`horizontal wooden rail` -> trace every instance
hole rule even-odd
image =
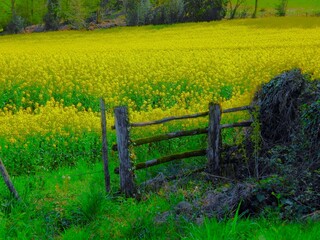
[[[205,149],[201,150],[194,151],[181,153],[167,156],[151,160],[148,161],[143,163],[139,163],[134,166],[134,170],[144,169],[149,167],[161,164],[175,160],[176,160],[193,157],[202,156],[206,155],[207,150]],[[117,168],[113,171],[117,174],[119,173],[119,168]]]
[[[131,127],[143,127],[153,125],[162,124],[166,122],[177,120],[188,119],[196,118],[200,117],[204,117],[209,115],[209,112],[207,111],[205,112],[188,115],[178,116],[174,116],[165,118],[158,120],[146,122],[131,123],[130,126]],[[227,109],[223,110],[222,113],[229,113],[247,110],[251,110],[253,108],[250,106],[242,106],[244,107],[239,107]],[[115,126],[112,126],[112,129],[115,129]]]
[[[132,145],[135,146],[139,146],[145,144],[151,143],[153,142],[157,142],[165,140],[187,136],[192,136],[204,134],[207,134],[208,130],[207,128],[200,128],[202,129],[197,129],[182,131],[180,131],[168,133],[165,134],[152,137],[138,139],[131,142]],[[118,144],[114,144],[112,147],[113,152],[114,151],[117,151]]]
[[[250,125],[254,122],[252,121],[244,121],[246,122],[242,122],[230,124],[224,124],[220,125],[220,129],[228,128],[241,127],[247,127],[252,126]]]
[[[208,115],[208,112],[204,112],[202,113],[198,113],[189,115],[179,116],[176,117],[176,116],[164,118],[159,120],[147,122],[135,123],[131,123],[130,126],[133,127],[141,127],[153,125],[160,124],[171,121],[176,120],[189,119],[194,118],[203,117]]]
[[[193,136],[197,135],[206,134],[208,133],[208,128],[200,128],[202,129],[197,129],[182,131],[167,133],[165,134],[152,137],[139,139],[135,140],[130,143],[134,146],[138,146],[150,143],[157,142],[165,140],[187,136]],[[249,127],[254,122],[250,120],[242,122],[230,124],[224,124],[220,125],[220,129],[228,128],[241,127]],[[118,146],[119,145],[115,144],[112,147],[113,152],[118,150]]]
[[[132,123],[131,122],[130,127],[143,127],[152,125],[163,124],[163,123],[175,120],[190,119],[195,118],[204,117],[208,115],[208,112],[202,112],[204,113],[199,113],[188,115],[178,116],[174,116],[165,118],[158,120],[148,122]],[[115,126],[112,126],[112,129],[115,129]]]
[[[247,106],[233,108],[222,110],[222,113],[229,113],[241,111],[247,110],[251,110],[252,108],[253,107],[249,105]]]

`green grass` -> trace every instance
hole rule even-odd
[[[165,222],[161,223],[155,223],[155,219],[162,213],[172,210],[180,201],[190,201],[198,199],[200,195],[192,195],[193,189],[199,189],[203,192],[212,188],[212,184],[202,181],[195,181],[179,185],[173,192],[168,186],[153,192],[145,192],[143,187],[141,200],[127,199],[117,193],[119,188],[119,180],[118,175],[113,174],[113,169],[119,165],[116,153],[110,151],[109,167],[111,174],[111,194],[105,194],[103,170],[100,153],[92,154],[92,149],[100,149],[100,143],[98,134],[83,133],[72,146],[73,137],[65,138],[61,136],[55,136],[49,141],[41,141],[41,136],[31,136],[28,140],[28,147],[23,151],[25,142],[17,142],[11,145],[1,153],[11,158],[6,162],[14,184],[21,197],[22,202],[16,202],[10,195],[4,183],[0,180],[0,239],[158,239],[189,239],[279,239],[277,234],[283,234],[283,239],[315,239],[319,231],[319,223],[293,223],[279,221],[276,216],[257,219],[243,219],[236,213],[233,219],[227,219],[220,222],[215,219],[207,220],[200,226],[188,221],[183,217],[177,217],[170,213]],[[147,146],[136,152],[141,161],[172,152],[187,149],[201,147],[204,141],[200,136],[195,146],[189,142],[174,140],[168,143],[160,143],[150,147],[152,152]],[[195,164],[191,161],[175,162],[137,172],[137,182],[141,182],[155,175],[160,171],[168,175],[173,174],[188,166],[192,168]],[[197,165],[205,164],[205,158],[199,158]],[[115,135],[109,135],[109,143],[114,140]],[[36,146],[42,146],[42,152],[39,152]],[[68,147],[64,146],[64,141],[68,141]],[[87,153],[83,157],[78,153]],[[231,134],[224,137],[229,139]],[[52,147],[53,142],[56,146]]]
[[[226,239],[231,240],[262,240],[311,240],[315,240],[319,239],[320,233],[320,222],[313,222],[297,223],[281,221],[277,219],[268,219],[264,218],[256,219],[238,219],[234,218],[223,222],[219,222],[215,219],[211,220],[206,220],[202,226],[191,226],[189,235],[184,239],[199,239],[222,240]]]
[[[118,180],[112,177],[112,195],[105,194],[102,169],[102,163],[91,165],[81,162],[74,168],[62,168],[57,171],[36,176],[25,176],[15,177],[13,181],[22,198],[22,202],[17,202],[10,196],[2,181],[0,185],[0,239],[137,239],[258,239],[270,240],[275,239],[316,240],[320,234],[320,222],[290,222],[279,220],[274,214],[256,219],[244,218],[236,213],[233,218],[220,221],[213,219],[205,219],[201,226],[188,221],[182,217],[178,218],[170,214],[164,223],[154,223],[155,218],[160,214],[173,209],[176,204],[186,199],[186,194],[194,185],[186,186],[174,192],[163,190],[152,193],[145,193],[141,200],[127,199],[120,195],[116,195]]]
[[[313,9],[320,8],[320,2],[317,0],[288,0],[288,8],[292,8],[309,9]],[[265,9],[274,8],[278,3],[279,5],[280,0],[259,0],[258,4],[258,8],[261,9]],[[247,0],[244,5],[246,5],[250,7],[254,7],[255,1],[256,0]],[[233,2],[236,2],[236,0],[233,0]]]
[[[287,11],[287,15],[318,15],[320,11],[320,1],[316,0],[289,0],[288,2]],[[258,10],[257,17],[275,15],[275,9],[278,4],[279,6],[280,0],[259,0],[258,5]],[[239,11],[241,11],[241,9],[246,9],[248,12],[248,16],[252,16],[249,14],[252,14],[254,8],[255,2],[255,0],[248,0],[240,7]],[[234,4],[237,0],[233,0]]]
[[[305,9],[309,9],[320,8],[320,2],[316,0],[288,0],[288,8],[300,8],[300,9],[304,8]],[[267,0],[269,1],[262,0],[264,1],[259,0],[259,7],[262,8],[274,8],[275,5],[279,4],[280,0]],[[254,6],[254,0],[247,0],[248,5]]]

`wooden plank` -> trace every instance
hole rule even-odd
[[[106,192],[109,193],[110,191],[110,177],[108,163],[108,157],[107,138],[107,128],[106,113],[105,102],[103,98],[100,99],[101,116],[101,120],[102,138],[102,154],[103,164],[105,179]]]
[[[4,164],[3,163],[1,159],[0,160],[0,171],[5,183],[7,186],[12,195],[18,200],[20,200],[20,199],[19,195],[14,186],[6,169]]]
[[[146,122],[136,123],[131,123],[130,126],[133,127],[143,127],[153,125],[160,124],[171,121],[175,120],[190,119],[195,118],[208,116],[209,114],[208,110],[207,112],[198,113],[189,115],[179,116],[176,117],[176,116],[169,117],[158,120]],[[229,113],[247,110],[251,110],[253,108],[249,105],[247,106],[245,106],[227,109],[223,110],[222,113]],[[115,129],[115,126],[112,126],[112,129]]]
[[[204,148],[203,150],[199,150],[195,151],[181,153],[168,156],[162,157],[155,159],[147,161],[148,162],[138,163],[135,167],[134,166],[135,170],[144,169],[153,166],[165,163],[176,160],[188,158],[193,157],[201,156],[205,156],[206,155],[206,151]],[[117,167],[114,171],[116,173],[120,172],[119,171]]]
[[[253,122],[254,121],[248,120],[250,121],[238,122],[240,123],[227,124],[223,124],[219,127],[222,129],[227,128],[242,127],[250,127]]]
[[[115,115],[115,122],[117,139],[118,151],[120,163],[120,190],[128,197],[133,197],[135,194],[134,178],[133,165],[130,159],[129,150],[129,125],[128,112],[127,107],[121,106],[114,109]]]
[[[165,134],[152,137],[139,139],[133,141],[130,143],[134,146],[138,146],[149,143],[162,141],[171,139],[176,138],[188,136],[192,136],[204,134],[207,134],[208,130],[207,128],[200,128],[202,129],[197,129],[182,131],[180,131],[168,133]],[[114,151],[117,151],[117,144],[116,144],[112,146],[112,150]]]
[[[219,144],[220,146],[220,130],[221,110],[220,105],[211,103],[209,105],[209,117],[208,138],[208,148],[207,152],[208,166],[208,170],[210,174],[212,174],[219,175],[220,173]]]
[[[229,113],[241,111],[247,110],[251,110],[252,108],[252,106],[248,105],[249,106],[245,106],[233,108],[223,110],[222,113]]]
[[[190,119],[195,118],[204,117],[208,115],[208,112],[204,112],[202,113],[198,113],[189,115],[179,116],[174,116],[165,118],[158,120],[146,122],[135,123],[131,123],[130,126],[131,127],[143,127],[153,125],[162,124],[171,121],[175,120]],[[117,126],[113,126],[112,129],[115,129],[116,127]]]

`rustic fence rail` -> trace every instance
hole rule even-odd
[[[134,123],[130,123],[129,120],[127,106],[116,107],[114,111],[115,115],[115,125],[111,128],[116,130],[117,139],[117,143],[112,146],[113,150],[118,152],[120,163],[120,167],[116,168],[114,172],[120,174],[120,190],[128,197],[134,196],[136,192],[134,181],[134,171],[176,160],[189,158],[199,156],[206,156],[208,161],[206,170],[207,169],[208,173],[216,176],[220,175],[221,170],[220,163],[220,152],[219,152],[222,139],[221,136],[221,130],[225,128],[244,127],[248,127],[252,124],[252,120],[245,121],[237,123],[225,124],[220,124],[222,114],[242,111],[247,110],[252,110],[252,106],[246,106],[222,110],[219,104],[209,103],[209,111],[205,112],[181,116],[176,116],[168,117],[158,120],[146,122]],[[150,143],[188,136],[193,136],[200,135],[203,134],[207,134],[208,138],[208,144],[207,149],[202,149],[194,151],[180,153],[162,157],[135,164],[130,160],[129,146],[138,146]],[[182,131],[172,132],[150,137],[133,140],[129,137],[130,127],[142,127],[165,123],[171,121],[196,118],[209,116],[208,127]]]

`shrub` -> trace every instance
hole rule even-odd
[[[187,20],[192,21],[205,21],[220,20],[225,17],[227,4],[228,1],[224,0],[186,0],[185,5],[186,3],[186,16]]]
[[[23,18],[22,17],[15,14],[13,14],[13,16],[11,20],[7,26],[6,29],[7,32],[12,33],[18,33],[22,32],[25,26],[25,22]]]
[[[225,17],[226,13],[226,9],[227,1],[225,0],[166,0],[159,2],[152,3],[150,0],[129,0],[124,3],[126,11],[126,16],[127,24],[129,25],[158,24],[169,24],[178,22],[189,21],[203,21],[220,20]]]
[[[60,19],[58,14],[59,10],[59,1],[57,0],[49,0],[47,6],[48,11],[44,17],[43,21],[45,22],[45,29],[48,30],[57,30],[59,26]]]
[[[276,193],[277,199],[281,204],[279,204],[279,210],[281,210],[283,217],[289,218],[293,216],[299,216],[307,214],[318,209],[319,195],[320,177],[319,173],[320,167],[320,87],[320,83],[317,79],[312,81],[310,75],[305,74],[299,69],[294,69],[277,76],[268,83],[264,85],[257,95],[256,102],[260,109],[259,119],[261,123],[261,131],[262,145],[260,163],[260,171],[263,176],[267,176],[271,174],[276,174],[281,181],[273,184],[271,190]]]
[[[127,24],[131,26],[136,25],[142,25],[146,24],[150,22],[150,16],[151,4],[149,0],[130,0],[125,4],[126,14],[126,18]]]
[[[285,16],[286,14],[288,2],[288,0],[280,0],[280,2],[276,6],[275,8],[277,17],[278,16]]]
[[[152,12],[152,16],[151,23],[156,24],[164,24],[162,23],[169,24],[178,22],[182,22],[184,17],[184,1],[182,0],[174,0],[170,1],[166,1],[162,4],[155,7]]]

